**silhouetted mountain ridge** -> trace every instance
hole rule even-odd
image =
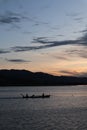
[[[60,85],[86,85],[87,83],[87,79],[86,77],[82,77],[66,76],[54,76],[46,73],[40,72],[33,72],[25,70],[16,70],[12,69],[10,70],[0,70],[0,86],[53,86],[57,85],[55,86]]]

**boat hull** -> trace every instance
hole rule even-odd
[[[40,95],[36,96],[32,95],[34,96],[22,96],[22,98],[50,98],[50,95],[46,95],[44,96]]]

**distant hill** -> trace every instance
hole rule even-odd
[[[65,76],[54,76],[46,73],[38,72],[34,73],[29,71],[23,70],[15,70],[11,69],[13,70],[0,70],[0,86],[50,86],[65,85],[86,85],[87,83],[87,78],[85,77],[81,77]]]

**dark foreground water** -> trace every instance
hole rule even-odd
[[[61,86],[59,87],[0,87],[0,130],[87,130],[87,86]],[[39,95],[37,94],[42,94],[43,92],[47,94],[51,93],[51,97],[47,99],[22,99],[20,95],[21,93],[25,94],[27,93],[30,95],[34,94]]]

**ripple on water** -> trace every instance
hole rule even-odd
[[[49,109],[41,110],[19,111],[12,111],[8,112],[8,113],[3,111],[2,114],[0,112],[0,129],[5,130],[10,130],[8,129],[17,130],[35,130],[87,130],[87,109],[83,108],[79,109],[80,108],[73,108],[69,109],[63,108],[61,109]]]

